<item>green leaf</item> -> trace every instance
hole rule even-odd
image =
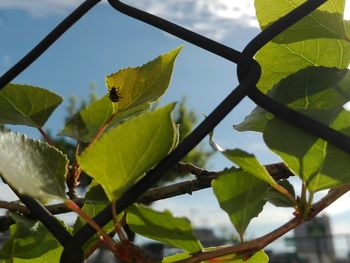
[[[106,77],[106,84],[109,90],[114,87],[120,91],[121,98],[117,104],[118,110],[123,110],[138,106],[156,100],[163,95],[170,82],[175,60],[182,47],[179,47],[171,51],[160,56],[154,60],[140,67],[124,69],[117,72]]]
[[[331,144],[287,123],[274,117],[268,124],[264,133],[264,139],[269,148],[281,157],[291,170],[303,180],[310,192],[314,192],[348,183],[350,182],[350,170],[347,168],[350,161],[349,155]],[[350,129],[349,125],[350,113],[344,110],[341,107],[337,109],[327,110],[314,110],[304,111],[304,113],[335,129],[344,133],[350,137]],[[281,133],[282,129],[285,132]]]
[[[278,44],[271,42],[266,45],[257,53],[256,58],[262,68],[261,76],[257,85],[258,88],[265,93],[281,80],[298,71],[307,67],[312,66],[335,67],[341,69],[347,68],[350,62],[350,44],[344,41],[329,39],[318,39],[314,40],[308,40],[290,44]]]
[[[216,259],[216,262],[225,263],[268,263],[269,261],[269,259],[266,253],[262,250],[260,250],[247,259],[246,258],[242,258],[242,256],[238,256],[234,254],[224,256]],[[209,260],[203,262],[208,263],[213,262]]]
[[[161,97],[169,86],[175,60],[181,49],[180,47],[160,56],[154,60],[140,67],[127,68],[119,71],[106,77],[106,84],[109,90],[113,87],[119,91],[121,97],[117,103],[112,103],[107,95],[93,103],[83,110],[72,117],[66,124],[60,135],[68,136],[84,142],[90,142],[95,136],[99,129],[112,115],[114,111],[116,113],[108,127],[113,127],[119,124],[123,121],[148,109],[151,102],[155,101]]]
[[[201,262],[204,263],[214,262],[227,263],[268,263],[269,259],[266,253],[262,250],[260,250],[253,255],[248,259],[243,259],[238,256],[234,254],[229,255],[221,257],[215,259],[216,261],[212,260],[204,261]],[[175,263],[180,261],[191,257],[191,255],[187,252],[183,253],[181,253],[170,256],[164,257],[162,261],[162,263]],[[212,248],[209,250],[211,250],[216,248]]]
[[[74,115],[66,124],[64,128],[61,130],[60,135],[71,137],[83,142],[90,142],[95,136],[102,125],[112,116],[113,112],[113,105],[109,99],[107,94],[105,96],[93,103],[83,110]],[[149,103],[146,103],[139,105],[132,108],[118,111],[116,115],[113,118],[109,125],[110,128],[119,124],[123,121],[138,114],[143,111],[147,110],[150,107]]]
[[[284,195],[280,193],[280,192],[273,188],[270,188],[266,193],[264,199],[269,202],[278,207],[294,207],[295,205],[291,200]],[[284,188],[295,198],[295,192],[292,184],[287,180],[282,180],[277,183],[280,185]]]
[[[350,75],[349,70],[342,70],[334,68],[314,67],[308,67],[280,81],[268,94],[273,99],[295,110],[302,110],[306,109],[313,110],[332,109],[336,108],[350,100]],[[238,125],[234,126],[235,130],[244,131],[250,130],[263,132],[268,122],[272,119],[273,115],[258,107],[242,122]]]
[[[104,189],[107,195],[110,200],[117,200],[121,193],[128,187],[143,176],[145,172],[154,166],[171,151],[177,141],[176,136],[176,129],[171,119],[171,112],[174,108],[174,104],[170,104],[153,112],[146,112],[112,129],[108,132],[99,140],[87,149],[79,156],[78,161],[81,169],[94,178]]]
[[[344,21],[343,18],[345,0],[329,0],[317,9],[296,23],[291,26],[286,30],[275,38],[273,41],[281,43],[289,43],[307,39],[318,38],[330,38],[341,39],[349,41],[346,33],[347,33],[349,25],[348,21]],[[262,29],[264,29],[280,18],[284,16],[302,4],[306,0],[255,0],[255,6],[257,18]]]
[[[190,258],[191,258],[191,254],[188,252],[182,252],[184,253],[180,253],[173,255],[165,257],[162,259],[162,263],[175,263],[180,261],[183,260]]]
[[[127,222],[131,230],[141,235],[152,239],[157,240],[172,246],[183,249],[188,252],[195,253],[202,250],[201,244],[193,234],[191,225],[188,219],[175,217],[168,211],[162,212],[158,212],[141,205],[132,205],[127,211]]]
[[[277,183],[270,175],[263,165],[260,164],[260,163],[253,154],[250,154],[240,149],[235,149],[231,150],[225,150],[224,155],[230,160],[236,164],[244,171],[254,176],[276,188],[278,188],[278,184]]]
[[[48,118],[59,104],[62,102],[62,98],[52,92],[38,87],[34,87],[26,85],[13,84],[9,84],[0,90],[0,124],[6,124],[25,125],[39,128],[43,126]]]
[[[220,173],[220,175],[218,179],[213,180],[212,185],[215,194],[220,204],[220,207],[227,212],[232,223],[241,237],[242,237],[248,225],[253,218],[258,216],[266,202],[263,198],[268,188],[268,184],[267,184],[256,177],[244,171],[231,168]]]
[[[21,194],[25,194],[38,199],[44,202],[53,198],[57,198],[66,199],[65,190],[65,177],[67,172],[68,158],[55,148],[43,142],[30,139],[20,134],[9,132],[0,132],[0,174],[5,180]]]
[[[17,258],[13,258],[4,260],[0,259],[0,263],[59,263],[61,254],[63,250],[63,246],[62,248],[61,246],[57,248],[49,251],[41,256],[40,256],[36,258],[27,259]]]
[[[52,253],[56,250],[62,251],[62,248],[57,240],[39,221],[35,220],[30,220],[22,216],[13,213],[11,215],[17,224],[11,226],[11,236],[9,240],[4,244],[0,251],[0,259],[11,259],[16,258],[27,259],[29,262],[29,259],[34,260],[31,262],[40,262],[41,257],[47,256],[48,253]],[[20,260],[16,260],[13,262],[23,262]]]

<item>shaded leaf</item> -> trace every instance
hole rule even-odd
[[[270,188],[266,193],[264,199],[269,202],[278,207],[294,207],[295,205],[291,200],[284,195],[280,193],[280,192],[273,188]],[[282,180],[277,183],[280,185],[284,188],[295,198],[295,193],[293,185],[287,180]]]
[[[289,43],[307,39],[318,38],[328,38],[341,39],[349,41],[347,34],[349,23],[343,20],[343,16],[345,4],[345,0],[329,0],[314,11],[302,19],[291,26],[286,30],[275,38],[273,41],[281,43]],[[264,29],[280,18],[284,16],[306,1],[303,0],[255,0],[255,6],[257,18],[261,28]]]
[[[68,158],[55,148],[41,141],[32,140],[20,134],[9,132],[0,132],[0,175],[13,187],[21,194],[26,194],[32,197],[39,199],[44,202],[50,199],[55,198],[65,199],[65,177],[67,172]]]
[[[62,251],[62,247],[57,240],[39,221],[35,220],[30,220],[22,216],[15,214],[11,214],[16,223],[16,224],[11,226],[11,236],[9,240],[4,244],[0,251],[0,259],[8,259],[12,262],[23,262],[19,259],[33,260],[30,262],[41,262],[41,260],[49,254],[53,253],[57,255],[57,251]],[[13,261],[11,261],[15,258],[18,258]]]
[[[263,198],[268,188],[268,184],[254,176],[244,171],[233,168],[221,172],[219,178],[212,181],[212,187],[222,209],[226,211],[229,216],[232,223],[241,237],[242,237],[248,225],[253,218],[258,216],[266,202]]]
[[[0,90],[0,124],[6,124],[25,125],[39,128],[43,126],[48,118],[59,104],[62,102],[62,98],[48,90],[33,86],[14,84],[9,84]]]
[[[264,139],[269,148],[281,157],[291,170],[303,180],[310,192],[314,192],[325,189],[341,185],[350,182],[350,173],[347,168],[350,161],[349,155],[331,144],[285,122],[274,117],[268,124],[264,133]],[[349,125],[350,113],[344,110],[340,107],[339,109],[325,110],[307,110],[303,112],[329,126],[350,136],[350,129]],[[286,131],[281,134],[281,130]]]
[[[153,112],[146,112],[112,129],[94,144],[86,149],[79,157],[78,160],[81,169],[94,178],[104,189],[107,195],[110,200],[116,200],[125,189],[134,183],[143,176],[145,172],[157,164],[163,158],[167,155],[176,143],[176,130],[171,118],[171,112],[174,108],[174,104],[170,104]]]
[[[158,212],[141,205],[132,205],[127,211],[127,222],[131,230],[141,235],[152,239],[157,240],[172,246],[183,249],[188,252],[193,253],[201,251],[201,244],[193,234],[191,225],[189,219],[175,217],[168,211],[162,212]]]

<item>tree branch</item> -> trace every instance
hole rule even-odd
[[[211,181],[218,177],[219,172],[208,171],[188,163],[179,163],[174,169],[175,171],[182,172],[186,172],[194,175],[198,178],[191,180],[189,180],[171,185],[158,187],[148,190],[145,194],[141,196],[138,202],[146,204],[152,202],[177,196],[185,194],[192,194],[192,192],[211,187]],[[287,167],[282,163],[266,165],[265,167],[272,177],[276,180],[285,179],[293,175]],[[10,202],[0,201],[0,207],[14,212],[19,212],[26,216],[30,216],[30,210],[25,206],[15,202]],[[45,206],[52,214],[59,214],[71,212],[64,203]],[[8,216],[2,216],[0,219],[0,225],[4,225],[6,223],[7,227],[9,222],[14,223]],[[84,203],[84,198],[77,198],[72,201],[82,207]]]
[[[240,244],[216,249],[216,250],[205,252],[200,253],[186,260],[178,261],[178,263],[194,263],[203,261],[203,260],[220,257],[230,254],[238,254],[251,255],[256,252],[262,249],[294,228],[303,223],[312,219],[319,213],[343,195],[350,190],[350,185],[345,185],[337,188],[331,189],[326,196],[325,196],[319,201],[312,205],[307,221],[303,219],[302,215],[298,215],[288,222],[280,227],[269,233],[259,238]]]

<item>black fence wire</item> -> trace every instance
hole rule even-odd
[[[118,213],[124,210],[133,203],[146,191],[154,185],[176,164],[183,158],[231,112],[243,98],[248,97],[261,107],[288,122],[311,133],[316,136],[328,141],[346,152],[350,153],[350,138],[313,119],[291,109],[272,99],[258,90],[256,86],[261,74],[259,65],[253,58],[257,51],[279,34],[320,6],[328,0],[309,0],[268,27],[254,38],[241,52],[217,42],[170,22],[116,0],[108,0],[109,4],[118,11],[169,33],[219,56],[237,64],[237,73],[239,84],[205,119],[192,133],[155,167],[146,174],[142,179],[125,191],[118,201],[116,209]],[[73,236],[66,230],[51,213],[37,201],[32,198],[18,194],[19,198],[31,210],[31,216],[41,221],[46,228],[51,232],[64,247],[61,257],[61,262],[83,262],[83,257],[82,245],[95,234],[95,230],[87,223]],[[34,48],[0,78],[0,89],[4,87],[14,79],[37,59],[75,23],[90,10],[102,0],[86,0],[53,30]],[[94,219],[99,225],[103,226],[112,219],[112,210],[110,206],[97,215]]]

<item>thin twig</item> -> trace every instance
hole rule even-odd
[[[153,188],[147,191],[137,202],[145,204],[164,199],[186,194],[192,194],[192,192],[204,189],[211,187],[211,181],[218,177],[218,172],[208,171],[187,163],[179,163],[174,169],[178,171],[191,173],[197,177],[196,179],[186,181],[170,185]],[[280,179],[285,179],[293,175],[284,164],[272,164],[265,166],[271,176],[277,180]],[[23,205],[13,202],[0,201],[0,207],[12,211],[17,211],[26,216],[30,215],[29,209]],[[58,204],[46,206],[46,207],[52,214],[60,214],[70,212],[66,205],[62,203]],[[7,216],[0,216],[0,225],[2,225],[9,222],[14,222]],[[72,200],[81,207],[84,203],[84,198],[76,198]]]

